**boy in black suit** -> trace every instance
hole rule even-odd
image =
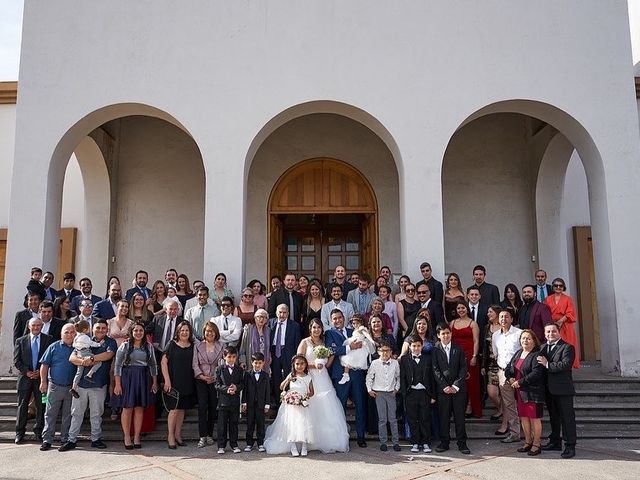
[[[227,439],[235,454],[242,452],[238,446],[238,431],[240,400],[240,393],[244,386],[244,373],[240,366],[236,364],[237,354],[237,348],[228,345],[223,351],[223,356],[226,363],[216,368],[215,381],[215,388],[218,393],[218,408],[219,414],[217,432],[218,454],[224,454],[227,441]]]
[[[270,387],[269,377],[267,373],[262,370],[264,365],[264,355],[260,352],[254,352],[251,357],[251,361],[252,369],[246,372],[244,376],[244,385],[243,402],[241,406],[241,410],[246,416],[247,423],[245,452],[251,452],[254,442],[253,434],[256,429],[257,431],[258,452],[265,452],[264,442],[265,434],[265,414],[268,413],[270,406],[270,397],[269,393]]]
[[[449,424],[452,411],[453,413],[457,442],[460,453],[471,454],[466,442],[467,438],[465,423],[465,411],[467,396],[465,386],[465,379],[467,372],[467,366],[463,350],[457,345],[451,342],[451,329],[447,324],[437,326],[437,334],[440,341],[433,350],[433,371],[436,385],[441,433],[441,442],[436,448],[436,452],[443,452],[449,449],[450,435],[450,429]]]
[[[419,336],[413,336],[408,339],[410,347],[410,352],[402,357],[400,363],[401,391],[405,399],[406,413],[411,435],[412,448],[410,452],[417,453],[422,448],[424,453],[431,453],[431,405],[435,400],[435,393],[433,385],[432,361],[431,356],[422,352],[423,342]]]

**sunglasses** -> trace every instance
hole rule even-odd
[[[243,294],[242,297],[252,298],[255,296],[252,294]]]
[[[405,289],[405,292],[408,293],[414,293],[415,291],[415,289]]]
[[[221,307],[224,308],[230,308],[233,306],[230,304],[221,304]]]
[[[420,295],[422,294],[426,294],[429,292],[425,291],[418,291],[416,292]]]
[[[562,284],[553,284],[553,287],[556,288],[564,288],[564,285]]]

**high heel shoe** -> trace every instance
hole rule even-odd
[[[291,453],[293,457],[298,457],[300,454],[295,443],[292,443],[291,448]]]
[[[132,450],[134,449],[134,445],[133,444],[127,445],[125,442],[124,446],[126,450]]]
[[[532,444],[528,443],[525,443],[524,446],[521,447],[517,449],[517,452],[520,453],[525,453],[530,451],[532,447]]]
[[[536,445],[534,443],[531,447],[531,448],[527,454],[529,455],[527,456],[536,456],[541,454],[541,448],[540,444]],[[536,450],[533,449],[535,448]]]
[[[172,444],[174,445],[168,443],[168,445],[167,443],[168,449],[176,450],[177,449],[177,445],[176,444]]]

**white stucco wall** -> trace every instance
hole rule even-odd
[[[8,224],[10,193],[15,141],[15,130],[16,106],[12,104],[0,105],[0,228],[7,228]]]
[[[75,271],[77,280],[83,277],[88,269],[88,264],[95,262],[95,259],[83,258],[83,250],[86,239],[86,232],[84,231],[85,221],[85,211],[84,184],[76,156],[72,155],[65,173],[62,209],[61,227],[72,227],[77,228],[75,264]],[[98,285],[101,285],[103,279],[95,279]],[[56,278],[57,282],[62,280]]]
[[[22,292],[24,273],[32,263],[55,264],[55,234],[61,201],[59,186],[64,171],[61,167],[83,136],[118,113],[101,107],[125,103],[131,111],[148,104],[173,117],[194,137],[204,161],[208,187],[205,195],[204,272],[210,276],[218,270],[227,272],[236,290],[245,272],[247,200],[244,191],[252,158],[247,152],[262,128],[290,107],[316,101],[329,100],[356,107],[374,119],[363,123],[375,132],[384,132],[395,146],[400,198],[400,253],[402,270],[409,271],[429,253],[438,277],[445,271],[441,173],[442,158],[452,135],[471,114],[487,106],[534,115],[562,130],[584,159],[589,180],[593,233],[597,236],[596,267],[606,286],[600,304],[609,350],[602,363],[638,375],[635,277],[640,265],[635,243],[637,227],[628,221],[628,211],[640,202],[640,150],[626,3],[595,0],[466,2],[434,1],[387,2],[380,0],[329,1],[223,2],[193,1],[187,6],[166,0],[91,2],[62,0],[55,2],[26,2],[20,77],[23,81],[17,117],[16,164],[11,185],[22,185],[29,179],[42,187],[39,194],[14,189],[9,223],[16,236],[10,239],[6,296],[16,305]],[[422,218],[416,222],[411,206],[424,204]],[[141,242],[157,238],[155,225]],[[20,218],[34,218],[34,228],[24,224]],[[220,236],[221,224],[234,235]],[[1,351],[7,345],[4,330]]]
[[[380,265],[388,264],[395,273],[401,271],[399,224],[399,198],[397,170],[389,150],[373,132],[361,124],[342,116],[327,114],[315,114],[295,119],[279,128],[265,140],[256,154],[251,167],[247,187],[247,236],[245,281],[255,278],[266,279],[267,239],[267,210],[269,196],[278,178],[290,167],[305,159],[324,157],[334,158],[348,163],[360,171],[370,183],[375,193],[379,209],[379,253]]]

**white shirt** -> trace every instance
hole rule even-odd
[[[523,331],[517,327],[511,326],[509,330],[504,334],[501,329],[493,333],[492,338],[492,349],[498,365],[502,369],[506,368],[514,354],[521,348],[520,343],[520,335]]]
[[[227,328],[225,328],[225,318],[222,314],[213,318],[210,321],[216,324],[220,332],[220,341],[226,346],[237,346],[239,340],[242,333],[242,322],[239,317],[232,315],[226,317]]]
[[[468,307],[469,312],[469,316],[475,321],[477,321],[477,317],[479,308],[479,304],[480,303],[476,304],[469,303],[469,309]]]
[[[48,335],[50,330],[51,324],[51,320],[48,322],[44,322],[41,331],[41,333],[44,333]]]
[[[197,295],[192,298],[186,301],[184,309],[186,313],[189,309],[190,309],[200,304],[198,300]],[[209,306],[216,307],[217,311],[217,307],[214,301],[210,298],[209,299],[208,297],[207,302]],[[220,314],[219,310],[216,316]]]
[[[387,362],[383,362],[380,357],[372,362],[368,370],[366,378],[366,386],[368,392],[374,391],[389,392],[400,390],[400,371],[399,362],[392,358]]]
[[[430,297],[427,301],[421,304],[421,308],[428,308],[428,306],[432,299]]]

